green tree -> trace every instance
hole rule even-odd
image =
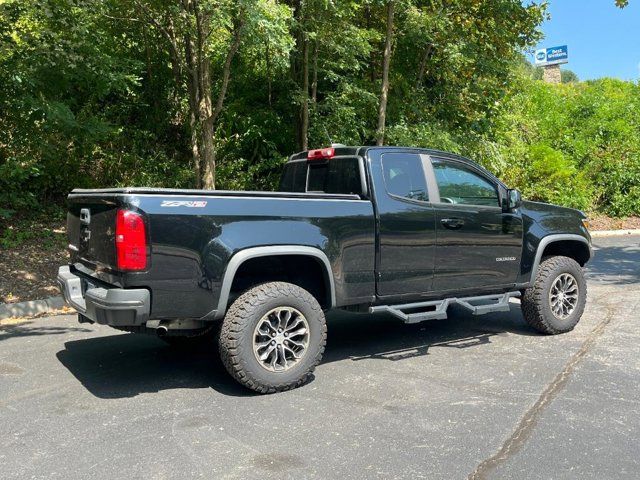
[[[570,70],[566,69],[562,69],[561,72],[561,82],[564,83],[572,83],[579,82],[579,78],[577,74],[574,72]]]
[[[58,202],[73,186],[139,185],[251,189],[273,188],[286,154],[333,141],[352,144],[385,143],[437,147],[469,155],[535,198],[602,210],[618,215],[640,211],[638,199],[637,87],[626,81],[573,82],[551,87],[537,80],[540,70],[527,63],[521,52],[537,43],[547,3],[524,4],[518,0],[286,0],[178,0],[11,0],[0,3],[0,190],[0,216],[44,202]]]
[[[176,3],[168,2],[149,2],[134,0],[134,6],[138,14],[152,25],[162,34],[169,48],[175,80],[187,92],[191,149],[197,186],[209,189],[215,189],[216,146],[215,137],[220,115],[224,106],[231,76],[232,63],[245,37],[266,33],[261,24],[270,21],[281,22],[286,20],[287,13],[272,2],[260,0],[248,0],[237,2],[228,2],[185,0]],[[211,78],[215,69],[218,74],[216,79]],[[217,87],[217,94],[213,93],[214,83]]]

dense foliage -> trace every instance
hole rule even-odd
[[[459,152],[477,160],[532,198],[620,215],[640,213],[639,85],[610,79],[580,83],[575,75],[564,74],[565,85],[552,86],[535,79],[538,73],[523,61],[520,52],[537,42],[546,4],[513,0],[3,0],[0,7],[0,217],[38,205],[57,204],[72,187],[131,185],[241,189],[272,188],[288,153],[334,142],[349,144],[396,144],[426,146]],[[385,83],[389,93],[384,112],[380,112]]]
[[[640,95],[640,86],[636,83],[610,79],[557,85],[550,85],[538,82],[527,82],[509,97],[507,112],[497,130],[496,136],[508,167],[501,172],[504,178],[521,188],[525,195],[532,198],[554,202],[588,210],[597,209],[614,216],[623,216],[640,213]]]
[[[499,107],[499,112],[493,119],[490,131],[481,135],[474,136],[464,129],[453,130],[433,125],[417,124],[410,127],[392,127],[391,142],[433,146],[463,154],[475,159],[494,172],[508,184],[521,190],[526,198],[565,205],[590,211],[597,210],[613,216],[626,216],[640,213],[640,96],[640,84],[611,79],[552,85],[533,79],[529,69],[520,69],[517,79]]]

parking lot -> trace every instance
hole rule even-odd
[[[237,385],[225,372],[214,350],[176,351],[154,337],[121,333],[104,326],[79,324],[71,314],[0,325],[0,478],[215,478],[244,479],[286,478],[352,479],[377,478],[639,478],[640,402],[640,236],[597,239],[596,257],[589,269],[588,308],[575,331],[562,336],[541,336],[524,324],[517,304],[508,312],[475,317],[457,309],[448,320],[408,325],[386,316],[334,314],[330,316],[327,352],[312,382],[294,391],[265,396],[256,395]]]

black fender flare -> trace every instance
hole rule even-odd
[[[535,276],[542,259],[543,252],[547,246],[553,243],[564,241],[578,241],[583,243],[588,247],[589,253],[589,258],[593,258],[593,249],[591,244],[587,238],[583,236],[575,234],[552,234],[546,236],[541,239],[537,247],[534,261],[532,265],[529,282],[531,283],[535,280]]]
[[[223,278],[214,319],[219,319],[223,318],[226,312],[232,285],[237,271],[244,262],[252,258],[276,255],[294,255],[312,257],[320,261],[324,268],[326,279],[328,282],[331,308],[335,307],[336,303],[334,279],[330,263],[326,254],[317,248],[308,246],[292,245],[276,245],[272,246],[267,246],[253,247],[241,250],[234,254],[230,259],[227,265]]]

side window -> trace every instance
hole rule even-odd
[[[306,161],[296,161],[285,164],[279,187],[279,191],[284,192],[305,192],[305,187],[307,171],[307,162]]]
[[[425,176],[420,156],[416,154],[398,153],[385,153],[382,157],[382,162],[383,174],[386,187],[388,193],[396,196],[414,200],[429,201]]]
[[[318,192],[338,194],[362,194],[362,186],[358,158],[347,158],[331,159],[325,162],[319,163],[309,163],[306,192]]]
[[[489,206],[499,206],[498,192],[495,185],[487,179],[465,167],[452,162],[448,162],[441,160],[433,159],[433,167],[437,184],[439,188],[440,200],[443,203]]]

